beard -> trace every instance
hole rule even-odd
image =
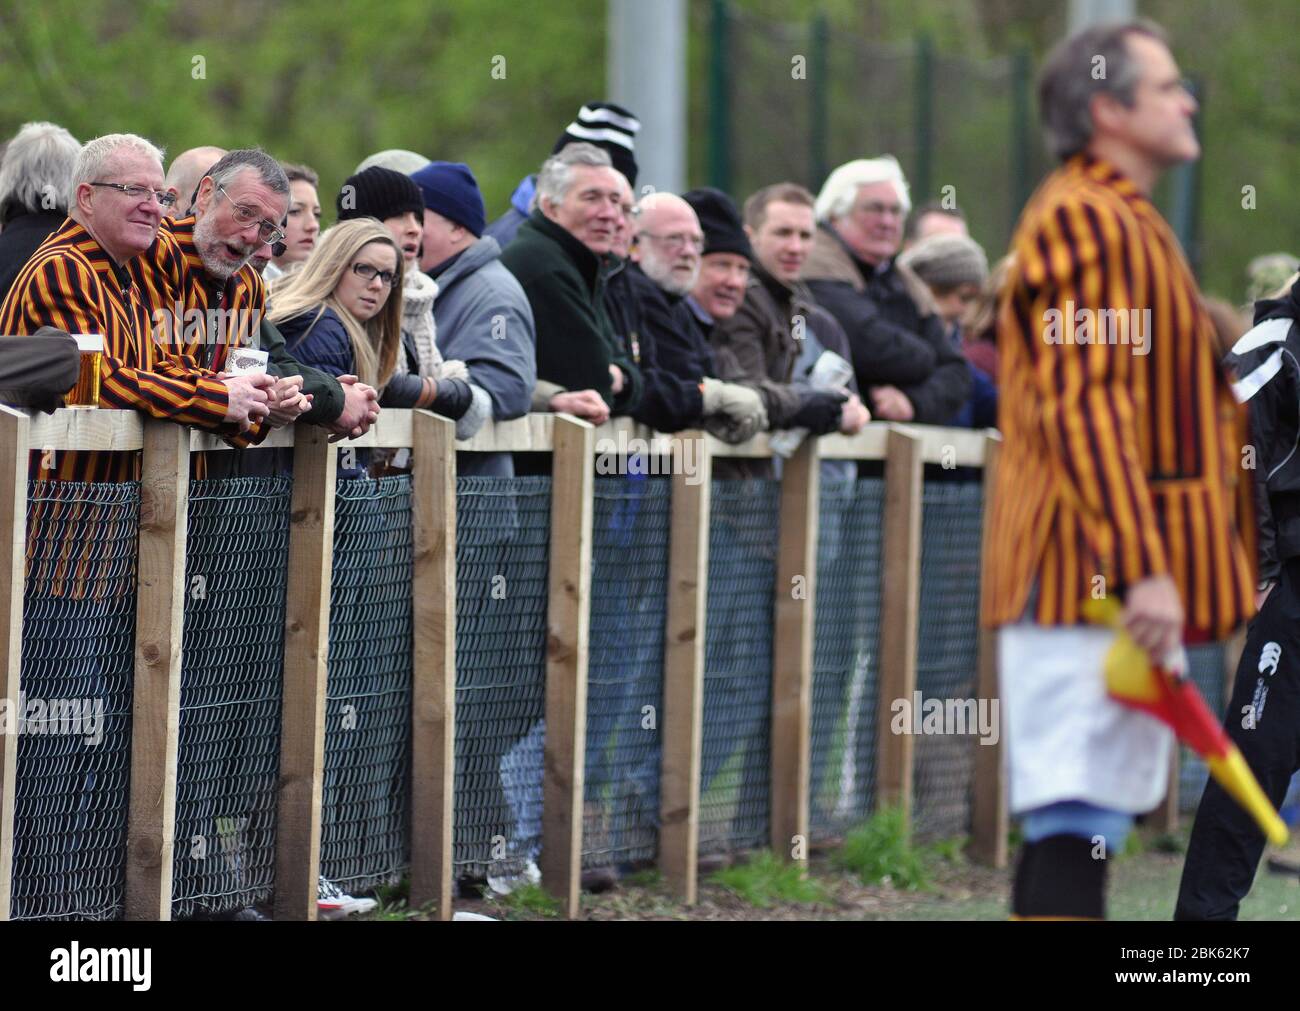
[[[672,295],[684,296],[694,288],[699,275],[698,264],[688,279],[683,279],[673,272],[674,261],[670,259],[662,259],[648,246],[643,248],[640,265],[644,273],[662,289]]]
[[[216,235],[215,219],[211,214],[198,220],[195,226],[193,235],[196,248],[206,271],[217,280],[226,281],[248,263],[257,247],[249,247],[237,242],[227,242]],[[223,245],[227,245],[242,252],[244,259],[237,263],[232,263],[218,254],[218,248]]]

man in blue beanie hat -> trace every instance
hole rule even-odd
[[[482,235],[486,222],[483,200],[475,176],[466,164],[435,160],[411,175],[423,198],[423,251],[419,267],[440,285],[434,305],[438,348],[444,357],[466,363],[473,382],[487,391],[492,400],[493,419],[506,420],[527,414],[536,382],[535,332],[531,307],[518,281],[499,261],[501,250],[495,239]],[[458,460],[458,474],[513,477],[511,454],[461,454]]]

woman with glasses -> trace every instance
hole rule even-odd
[[[457,422],[456,438],[470,439],[492,414],[492,401],[486,391],[474,385],[463,361],[444,360],[436,345],[434,302],[439,290],[436,281],[419,270],[424,206],[421,191],[411,177],[376,164],[346,179],[335,201],[340,222],[368,217],[381,222],[396,243],[403,258],[403,276],[401,292],[401,344],[392,375],[382,393],[381,407],[427,407]],[[428,400],[429,383],[456,380],[468,385],[469,400],[450,397]],[[405,454],[398,453],[397,464],[402,465]]]

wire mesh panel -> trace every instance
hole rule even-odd
[[[291,490],[290,478],[241,477],[190,481],[180,708],[172,915],[179,919],[200,911],[221,912],[245,907],[269,898],[273,890],[283,671],[283,649]]]
[[[834,35],[828,54],[830,95],[828,103],[830,168],[854,159],[890,153],[898,159],[906,175],[915,177],[917,161],[915,64],[916,52],[912,44],[869,41],[858,34]]]
[[[917,657],[917,691],[920,695],[919,713],[916,698],[905,700],[913,731],[921,729],[914,742],[914,826],[918,835],[947,836],[965,834],[969,829],[974,750],[981,735],[981,711],[990,720],[993,712],[986,702],[982,710],[977,697],[980,579],[983,488],[978,481],[926,481],[923,492],[919,623]],[[942,705],[941,718],[936,718],[935,700]],[[881,700],[880,705],[892,705],[894,700]]]
[[[701,855],[767,846],[770,808],[770,725],[775,559],[778,531],[779,482],[764,479],[713,481],[709,550],[699,842]]]
[[[46,481],[29,483],[20,704],[13,721],[18,732],[11,918],[16,919],[110,919],[122,916],[128,814],[134,658],[139,483],[103,484]]]
[[[584,810],[583,864],[590,867],[653,859],[657,853],[660,747],[658,716],[662,709],[664,639],[666,618],[671,492],[670,479],[633,474],[623,477],[602,477],[595,480]]]
[[[514,873],[540,853],[551,494],[549,476],[507,478],[465,477],[457,478],[457,582],[454,860],[458,874],[469,877]]]
[[[1208,708],[1217,716],[1222,714],[1226,701],[1223,694],[1225,657],[1224,643],[1208,643],[1187,648],[1189,673],[1204,697]],[[1180,751],[1179,778],[1179,807],[1181,811],[1192,811],[1198,806],[1208,777],[1208,770],[1202,759],[1191,749],[1178,744]]]
[[[413,552],[410,475],[379,478],[339,479],[336,492],[330,618],[320,875],[355,893],[398,878],[409,863],[410,747],[412,668],[412,590]]]
[[[812,685],[810,827],[815,840],[837,836],[869,815],[874,793],[878,675],[877,659],[881,588],[884,481],[878,477],[852,481],[822,482],[820,494]]]
[[[821,182],[810,178],[812,91],[808,79],[812,40],[810,23],[785,23],[763,19],[734,8],[729,22],[734,72],[730,96],[734,171],[731,190],[739,199],[776,180],[791,180],[815,187]]]

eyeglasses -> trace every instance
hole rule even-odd
[[[703,235],[691,235],[683,233],[674,233],[663,235],[647,232],[639,232],[638,237],[646,237],[661,243],[665,249],[674,250],[683,248],[689,244],[698,250],[702,250],[705,242]]]
[[[274,223],[266,219],[260,218],[258,212],[253,208],[246,205],[235,203],[219,184],[216,188],[219,194],[230,202],[236,222],[245,225],[251,224],[255,222],[259,222],[259,238],[263,244],[274,244],[284,238],[285,233]]]
[[[113,188],[123,192],[131,200],[138,201],[150,196],[165,208],[172,207],[176,201],[176,196],[168,191],[158,190],[143,186],[106,182],[90,182],[90,186]]]
[[[901,218],[904,214],[904,208],[899,204],[887,204],[880,202],[870,202],[856,206],[855,212],[861,215],[881,217],[887,214]]]
[[[368,282],[378,277],[383,286],[392,287],[396,279],[396,272],[392,271],[379,270],[371,265],[364,263],[357,263],[352,265],[352,272]]]

